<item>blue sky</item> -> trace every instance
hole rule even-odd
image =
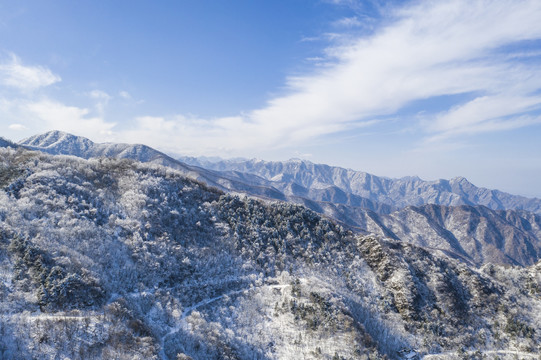
[[[0,1],[0,125],[4,138],[17,140],[53,129],[63,130],[101,142],[109,141],[147,144],[173,155],[239,157],[281,160],[297,157],[392,177],[415,175],[427,180],[464,176],[477,185],[541,198],[541,40],[541,2],[532,0],[366,1],[347,0],[121,1]]]

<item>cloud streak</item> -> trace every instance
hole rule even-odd
[[[67,106],[59,102],[47,99],[39,101],[27,103],[23,108],[39,121],[44,122],[47,127],[51,129],[58,129],[76,134],[84,135],[95,138],[101,138],[112,135],[112,130],[116,124],[107,122],[103,118],[96,116],[90,116],[90,110],[73,106]]]
[[[381,20],[370,34],[360,35],[350,28],[362,20],[358,17],[343,18],[330,25],[343,27],[333,46],[328,47],[318,59],[318,64],[302,75],[286,78],[283,94],[272,98],[261,108],[227,116],[205,119],[184,114],[157,116],[135,116],[133,123],[120,129],[105,120],[106,110],[117,97],[128,102],[132,96],[123,90],[115,98],[98,89],[86,94],[97,104],[89,107],[69,106],[49,98],[33,96],[37,91],[61,80],[59,76],[45,67],[25,65],[14,55],[0,66],[0,84],[7,88],[16,88],[28,94],[25,101],[4,100],[4,108],[15,108],[27,118],[34,118],[52,127],[81,134],[95,134],[98,141],[110,135],[128,142],[142,142],[170,152],[199,155],[241,156],[255,149],[273,149],[310,143],[329,135],[385,123],[385,118],[392,118],[393,131],[414,128],[428,143],[461,136],[514,129],[539,124],[538,112],[541,108],[541,67],[539,61],[533,61],[540,49],[527,49],[520,44],[541,40],[541,2],[534,0],[451,0],[447,1],[415,1],[404,7],[395,8],[385,7]],[[403,116],[401,111],[410,104],[439,97],[467,93],[459,102],[419,110],[423,116]],[[30,122],[12,118],[12,123],[30,127]],[[93,108],[96,116],[87,108]]]
[[[54,84],[61,81],[61,77],[53,73],[50,69],[40,66],[33,66],[23,65],[19,58],[11,53],[9,61],[0,64],[0,83],[5,86],[17,89],[23,91],[31,91]]]
[[[69,106],[55,100],[44,97],[40,97],[40,99],[0,99],[0,108],[4,121],[10,123],[6,126],[6,130],[20,132],[25,132],[29,135],[47,131],[54,129],[60,130],[102,141],[112,138],[116,124],[105,120],[101,115],[93,115],[91,110],[87,108],[75,106]]]
[[[385,15],[387,25],[373,33],[327,49],[328,58],[324,66],[319,66],[308,74],[287,79],[287,90],[285,94],[272,99],[264,107],[237,116],[202,120],[181,116],[171,117],[164,121],[169,124],[170,133],[158,135],[157,144],[180,139],[181,151],[187,151],[197,145],[203,154],[216,154],[225,150],[233,152],[253,147],[280,147],[306,141],[332,133],[373,124],[375,119],[391,115],[400,117],[400,110],[412,102],[439,96],[470,93],[476,95],[464,103],[455,105],[451,108],[431,109],[420,124],[427,138],[444,138],[460,135],[509,129],[539,123],[527,112],[540,108],[541,102],[538,91],[541,83],[540,66],[534,62],[520,62],[522,55],[500,50],[504,47],[541,38],[541,3],[537,1],[475,1],[455,0],[443,2],[428,1],[416,2],[411,6],[393,10]],[[129,134],[133,140],[143,139],[153,128],[141,126]]]

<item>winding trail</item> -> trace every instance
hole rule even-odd
[[[516,355],[527,358],[532,359],[539,359],[537,354],[518,351],[512,350],[489,350],[487,351],[482,351],[482,355]],[[456,351],[451,352],[447,352],[435,354],[428,354],[423,356],[421,360],[441,360],[448,359],[451,357],[456,358]],[[474,354],[474,351],[466,351],[470,355]]]
[[[170,360],[165,353],[165,342],[168,337],[176,333],[182,329],[188,330],[188,325],[186,321],[187,316],[193,311],[200,307],[204,306],[219,300],[226,296],[230,296],[245,292],[256,290],[264,287],[268,287],[272,289],[283,288],[291,285],[264,285],[236,290],[230,291],[219,296],[203,300],[191,306],[184,309],[178,322],[176,326],[170,327],[170,331],[168,332],[161,338],[160,343],[161,350],[160,351],[160,358],[164,360]]]

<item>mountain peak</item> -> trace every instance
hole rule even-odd
[[[292,158],[287,161],[288,162],[293,163],[297,163],[312,164],[312,162],[308,160],[299,158]]]
[[[449,181],[452,183],[467,184],[471,185],[471,183],[464,177],[462,176],[458,176],[453,178]]]
[[[77,142],[82,143],[88,146],[94,143],[91,140],[65,132],[57,130],[53,130],[39,135],[35,135],[26,139],[20,141],[19,144],[21,145],[44,149],[49,148],[63,147],[66,144],[72,144]]]
[[[20,141],[19,145],[35,150],[44,151],[53,154],[73,155],[80,157],[84,157],[83,154],[95,145],[92,141],[84,137],[78,136],[62,131],[54,130],[38,135],[36,135]]]

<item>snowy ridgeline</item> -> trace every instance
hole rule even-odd
[[[350,226],[371,233],[420,246],[441,250],[478,266],[490,263],[505,265],[533,266],[541,257],[541,200],[521,197],[494,190],[478,188],[460,176],[450,180],[424,181],[416,177],[393,179],[380,177],[366,173],[299,160],[280,162],[268,162],[260,160],[235,160],[221,161],[217,159],[182,158],[182,163],[148,146],[116,143],[95,143],[86,138],[58,131],[50,131],[21,141],[18,145],[0,141],[0,146],[20,146],[56,155],[71,155],[87,159],[105,157],[122,158],[168,166],[186,175],[228,192],[245,194],[251,197],[279,200],[302,205]]]
[[[322,164],[316,164],[306,160],[292,159],[288,161],[266,161],[254,159],[250,160],[241,159],[229,160],[183,157],[178,159],[188,164],[228,173],[237,172],[254,175],[271,182],[267,183],[288,195],[304,196],[311,199],[356,206],[370,205],[365,202],[371,202],[372,211],[386,212],[410,206],[420,206],[426,204],[449,206],[471,205],[469,206],[481,205],[494,210],[524,210],[541,215],[541,199],[532,199],[484,188],[479,188],[463,177],[458,177],[448,180],[425,181],[415,176],[411,176],[395,179],[377,176],[369,173]],[[40,135],[21,143],[28,144],[49,145],[43,138],[48,134]],[[251,178],[256,181],[256,177]],[[364,199],[365,203],[360,203]]]
[[[524,268],[487,265],[480,270],[422,248],[394,241],[356,235],[313,212],[300,206],[283,203],[268,203],[228,195],[188,178],[169,168],[126,160],[103,159],[83,160],[22,150],[0,149],[0,359],[54,358],[91,359],[362,359],[420,356],[453,358],[495,354],[512,359],[511,349],[526,358],[540,351],[541,335],[540,264]]]

